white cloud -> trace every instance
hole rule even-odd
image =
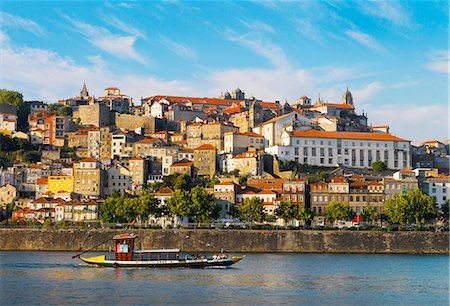
[[[273,27],[266,23],[259,21],[255,20],[251,20],[245,19],[247,20],[240,20],[242,24],[248,28],[249,30],[257,32],[275,33],[275,31],[273,28]]]
[[[122,31],[126,33],[134,35],[134,36],[142,38],[147,40],[146,36],[145,31],[133,26],[128,23],[126,23],[119,19],[115,16],[111,15],[104,17],[103,19],[105,22]]]
[[[400,137],[414,141],[416,143],[432,139],[448,139],[448,115],[447,108],[440,104],[428,104],[423,106],[419,105],[391,103],[380,105],[374,103],[367,106],[369,121],[374,125],[382,125],[386,124],[390,125],[390,132]]]
[[[195,59],[197,55],[196,54],[195,50],[188,46],[179,42],[176,42],[163,35],[160,35],[160,39],[163,45],[170,50],[176,54],[182,57],[191,59]]]
[[[38,24],[30,19],[24,18],[3,12],[0,12],[0,24],[4,27],[17,27],[34,34],[35,35],[41,37],[45,37],[47,36],[47,32]]]
[[[138,4],[131,2],[121,2],[117,4],[117,6],[125,8],[134,8],[138,6]]]
[[[358,6],[362,12],[368,15],[384,20],[388,21],[393,24],[398,26],[407,27],[411,27],[413,23],[413,19],[411,15],[401,3],[396,1],[357,1]]]
[[[170,94],[177,94],[182,95],[187,93],[192,94],[200,90],[190,83],[176,80],[164,81],[152,76],[121,74],[116,73],[103,63],[103,59],[97,55],[89,57],[90,65],[79,65],[70,58],[60,56],[56,53],[44,49],[12,47],[7,46],[2,49],[3,54],[2,71],[9,71],[9,74],[2,74],[2,87],[23,92],[26,100],[44,100],[52,103],[62,99],[76,96],[84,82],[87,84],[90,94],[98,96],[103,94],[103,88],[110,86],[118,86],[123,93],[134,97],[137,105],[141,96],[164,92]]]
[[[4,32],[0,30],[0,43],[4,44],[8,42],[9,40],[9,36]]]
[[[425,66],[429,69],[433,71],[442,73],[449,74],[450,68],[450,58],[449,51],[447,50],[434,50],[436,51],[432,51],[429,55],[430,60]]]
[[[294,22],[297,26],[297,30],[303,35],[312,39],[321,44],[323,44],[323,42],[321,38],[321,31],[318,26],[317,28],[311,20],[305,19],[295,19]]]
[[[69,21],[74,27],[74,30],[81,34],[94,46],[114,56],[125,59],[132,59],[144,64],[148,64],[148,60],[143,58],[135,49],[135,43],[137,39],[137,35],[125,36],[115,35],[105,28],[96,26],[73,19],[65,15],[62,16]]]
[[[287,57],[282,48],[269,40],[261,36],[254,33],[240,34],[230,29],[226,29],[223,34],[229,41],[237,43],[247,48],[256,53],[270,61],[273,66],[280,68],[286,68],[290,66],[290,62]]]
[[[352,90],[352,94],[355,101],[361,102],[365,102],[374,95],[385,88],[385,85],[378,81],[376,81],[368,84],[360,88],[359,88]]]
[[[365,46],[377,52],[386,54],[387,52],[383,46],[377,42],[377,40],[365,33],[359,31],[353,30],[349,30],[345,32],[348,36],[360,44]]]

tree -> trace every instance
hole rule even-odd
[[[303,220],[306,224],[310,224],[314,216],[314,212],[311,209],[307,208],[306,209],[304,205],[298,205],[297,212],[295,219],[299,220]]]
[[[48,111],[54,115],[61,116],[72,116],[73,111],[71,107],[58,104],[49,104],[48,107]]]
[[[214,197],[203,188],[205,187],[197,186],[188,191],[180,189],[175,190],[168,202],[169,211],[174,215],[182,217],[191,217],[197,222],[206,222],[218,217],[220,209],[218,205],[214,202]]]
[[[216,219],[219,217],[220,207],[215,203],[213,195],[209,194],[204,188],[200,186],[195,186],[190,192],[192,203],[192,209],[191,216],[198,222],[207,222],[212,219]]]
[[[28,104],[23,101],[23,96],[20,92],[3,89],[0,92],[0,104],[5,103],[9,104],[15,107],[17,112],[18,120],[17,124],[19,130],[27,132],[28,128],[28,116],[30,112],[30,108]]]
[[[372,163],[372,167],[373,171],[380,173],[386,170],[387,168],[386,164],[382,161],[378,160]]]
[[[100,217],[103,222],[109,223],[117,221],[119,222],[123,222],[120,215],[116,217],[116,208],[122,205],[124,200],[124,197],[120,195],[118,191],[114,190],[111,196],[111,197],[108,198],[101,204],[100,209]]]
[[[329,178],[329,173],[324,171],[323,171],[319,173],[319,178],[320,180],[324,180]]]
[[[440,213],[440,217],[445,220],[448,221],[449,219],[449,202],[448,200],[441,206]]]
[[[248,177],[244,175],[245,176],[240,176],[238,181],[239,185],[243,186],[247,186],[247,183]]]
[[[365,211],[363,214],[363,216],[367,221],[372,222],[379,220],[380,216],[373,207],[369,206],[367,207],[366,207]]]
[[[336,221],[340,220],[345,221],[347,221],[353,218],[355,214],[354,213],[348,205],[348,204],[340,202],[330,202],[326,209],[326,215],[327,219]]]
[[[404,194],[395,195],[386,201],[383,212],[387,217],[389,222],[397,224],[415,223],[418,224],[432,219],[436,217],[438,213],[435,200],[422,192],[419,188]]]
[[[296,218],[298,214],[298,209],[297,205],[292,202],[292,200],[287,200],[289,201],[281,201],[278,206],[278,207],[275,211],[275,215],[280,218],[282,218],[287,224],[290,219]]]
[[[266,215],[264,211],[264,207],[261,199],[256,197],[251,197],[253,198],[245,198],[242,203],[239,207],[240,215],[241,220],[246,221],[250,221],[263,222],[265,219]]]

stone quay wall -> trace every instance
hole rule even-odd
[[[99,245],[95,250],[102,251],[112,250],[112,242],[107,240],[116,234],[127,233],[134,233],[138,235],[136,249],[180,248],[184,252],[215,252],[223,249],[228,252],[240,252],[244,253],[257,252],[288,252],[311,253],[374,253],[399,254],[403,253],[416,254],[449,254],[449,232],[389,232],[367,231],[299,231],[279,230],[275,231],[267,230],[204,230],[200,229],[192,230],[173,229],[169,230],[153,230],[145,229],[139,230],[79,229],[24,229],[2,228],[0,232],[0,250],[21,250],[32,251],[36,250],[75,251],[86,250],[94,246]]]

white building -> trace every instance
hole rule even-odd
[[[160,102],[162,101],[156,101],[158,102],[154,102],[150,107],[150,115],[151,117],[160,118],[164,118],[164,114],[167,112],[168,108],[167,104]]]
[[[88,156],[97,159],[101,158],[100,157],[101,135],[101,133],[99,129],[92,129],[88,131]]]
[[[450,176],[432,176],[425,179],[421,187],[422,191],[432,197],[435,197],[437,205],[440,207],[448,201],[449,201],[450,191]]]
[[[333,167],[339,164],[349,167],[358,168],[370,168],[373,162],[380,160],[384,162],[389,169],[401,169],[409,167],[410,163],[410,141],[389,134],[379,133],[355,132],[332,132],[313,130],[299,132],[293,132],[283,131],[280,141],[281,145],[266,147],[265,151],[270,154],[275,155],[281,160],[291,160],[304,164]]]
[[[277,117],[271,119],[265,122],[259,126],[253,128],[253,132],[264,136],[265,140],[265,145],[270,147],[275,146],[281,145],[280,139],[283,131],[287,130],[289,132],[301,130],[310,130],[312,123],[312,121],[304,116],[300,111],[294,110],[293,112]]]
[[[16,131],[17,127],[17,117],[15,114],[0,112],[0,130],[2,130],[12,132]]]

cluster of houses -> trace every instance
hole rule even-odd
[[[409,141],[390,134],[388,126],[368,126],[366,114],[356,114],[352,95],[347,88],[340,103],[330,103],[319,99],[314,103],[304,95],[293,103],[268,102],[252,97],[247,98],[241,89],[223,93],[217,98],[184,97],[159,95],[141,99],[140,105],[134,105],[133,99],[114,87],[106,88],[102,97],[96,98],[89,93],[84,84],[78,97],[58,101],[60,108],[71,110],[70,114],[52,113],[47,104],[39,101],[29,101],[28,132],[17,130],[17,115],[14,106],[0,103],[0,133],[12,137],[22,138],[39,147],[42,154],[41,162],[36,164],[19,163],[0,169],[0,206],[15,203],[19,209],[12,218],[23,220],[96,220],[102,200],[116,190],[123,194],[133,194],[150,183],[161,181],[163,177],[177,173],[208,178],[219,177],[221,182],[211,190],[222,207],[222,217],[226,217],[230,205],[239,205],[244,198],[258,197],[262,199],[268,214],[273,214],[280,200],[289,199],[309,206],[315,213],[317,222],[323,222],[325,206],[331,201],[339,200],[347,203],[359,214],[368,206],[373,206],[380,212],[387,197],[419,186],[427,193],[436,197],[440,204],[446,202],[450,181],[448,175],[448,164],[435,162],[426,164],[414,157],[416,153],[425,156],[432,155],[436,161],[448,155],[448,144],[431,141],[414,148]],[[397,174],[389,178],[360,177],[356,175],[338,176],[328,181],[309,184],[307,180],[291,180],[279,178],[279,164],[282,160],[317,166],[367,170],[376,161],[383,161],[389,169],[398,170]],[[249,182],[245,188],[226,178],[231,173],[237,176],[249,176]],[[167,189],[156,195],[164,202],[172,191]]]

